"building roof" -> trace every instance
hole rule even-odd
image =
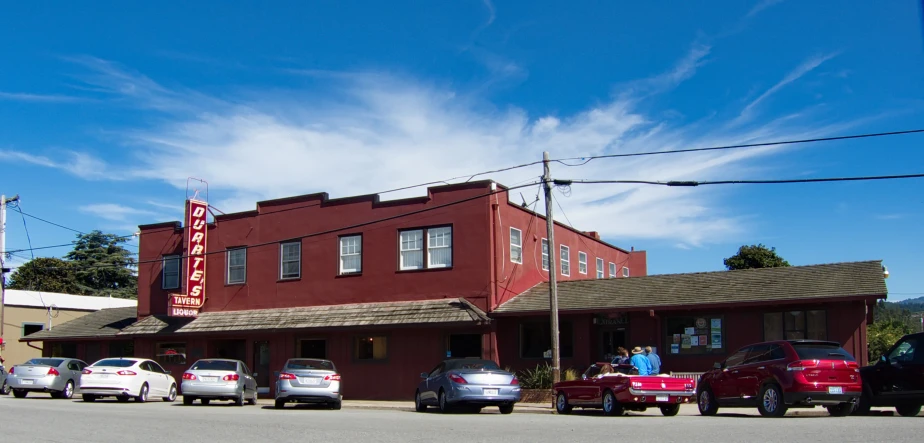
[[[39,331],[22,338],[20,341],[40,341],[52,339],[93,338],[112,337],[116,336],[120,330],[134,323],[137,319],[137,307],[122,307],[120,308],[102,309],[45,330]]]
[[[400,325],[440,323],[473,323],[478,324],[491,323],[484,312],[462,298],[401,302],[368,303],[305,307],[216,312],[206,312],[193,319],[149,317],[122,331],[119,335],[137,335],[183,333],[248,331],[261,330]]]
[[[54,305],[57,309],[70,310],[93,311],[110,308],[137,307],[137,300],[95,296],[85,296],[59,293],[6,289],[4,295],[4,304],[8,306],[14,306],[44,308]]]
[[[616,309],[688,308],[694,306],[729,304],[764,304],[788,301],[806,301],[852,297],[868,297],[885,298],[887,293],[881,261],[856,262],[713,272],[657,275],[641,277],[566,281],[558,283],[558,303],[560,311]],[[493,313],[549,312],[549,283],[540,283],[497,308]]]

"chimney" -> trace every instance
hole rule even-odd
[[[597,240],[601,240],[601,238],[598,232],[596,231],[584,231],[584,235],[585,234]]]
[[[634,246],[631,246],[630,248],[630,252],[634,252]]]

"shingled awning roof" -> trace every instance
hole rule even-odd
[[[558,284],[558,302],[560,311],[581,311],[611,309],[633,310],[698,307],[707,305],[776,303],[790,301],[806,301],[855,297],[885,298],[887,293],[881,261],[858,262],[714,272],[658,275],[642,277],[567,281]],[[549,283],[541,283],[500,306],[493,312],[499,314],[514,313],[549,311]]]
[[[172,334],[182,327],[190,323],[195,319],[189,318],[173,317],[157,315],[152,315],[134,323],[122,330],[118,335],[123,336],[157,335]]]
[[[102,309],[45,330],[39,331],[22,338],[20,341],[25,342],[61,339],[67,339],[115,337],[120,330],[136,322],[137,318],[137,307],[124,307],[118,308]]]

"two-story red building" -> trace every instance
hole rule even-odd
[[[180,222],[140,226],[138,322],[118,333],[119,339],[133,338],[135,355],[154,357],[169,369],[180,373],[198,358],[225,356],[248,362],[267,394],[272,388],[274,376],[289,357],[319,357],[333,359],[343,376],[345,398],[385,399],[410,398],[418,381],[416,376],[446,357],[480,356],[497,360],[504,353],[491,312],[517,295],[549,279],[545,217],[508,201],[507,189],[490,180],[429,188],[425,197],[382,202],[376,194],[331,200],[325,193],[259,202],[253,211],[216,216],[207,228],[204,302],[196,318],[170,317],[168,307],[171,294],[186,294],[184,269],[189,248]],[[556,223],[555,245],[559,281],[646,275],[646,252],[621,249],[606,243],[595,232],[581,232]],[[515,354],[542,357],[550,340],[548,322],[530,320],[518,328]],[[570,327],[562,330],[563,342],[572,344]]]

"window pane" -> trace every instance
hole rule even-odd
[[[612,278],[616,277],[616,265],[613,263],[609,263],[609,277]]]
[[[510,251],[511,261],[515,263],[522,263],[522,232],[514,228],[510,228]]]
[[[807,338],[817,340],[827,340],[826,315],[826,311],[821,310],[806,311],[807,329]]]
[[[177,256],[165,256],[163,262],[162,285],[163,289],[175,289],[180,287],[180,267],[181,259]]]
[[[361,273],[362,254],[361,236],[340,237],[340,271],[342,274],[349,273]]]
[[[423,230],[413,230],[411,231],[400,231],[400,259],[399,268],[403,270],[412,269],[423,269]]]
[[[622,276],[627,278],[628,277],[630,276],[628,267],[623,267],[622,270]]]
[[[600,279],[604,278],[604,260],[601,258],[597,258],[596,261],[596,268],[597,278]]]
[[[446,247],[451,247],[451,227],[444,227],[442,228],[432,228],[428,230],[429,244],[429,248]]]
[[[541,242],[542,252],[541,250],[542,258],[542,270],[549,270],[549,244],[547,239],[542,239]]]
[[[282,251],[281,278],[296,278],[300,277],[300,259],[301,243],[286,243],[281,245]]]
[[[791,311],[784,314],[784,321],[786,340],[800,339],[806,339],[805,314],[803,311]]]
[[[227,283],[232,284],[245,282],[246,276],[246,249],[242,248],[234,249],[228,251]]]
[[[240,283],[245,281],[245,277],[246,272],[244,268],[233,268],[229,270],[228,283]]]
[[[157,343],[156,354],[155,360],[161,364],[170,365],[186,365],[186,343]]]
[[[579,252],[579,271],[582,275],[587,273],[587,254],[583,252]]]
[[[560,248],[560,253],[561,273],[566,276],[570,275],[570,251],[567,246],[561,245]]]
[[[765,341],[784,340],[782,313],[765,313],[763,318],[764,338]]]
[[[442,247],[438,248],[429,248],[429,267],[433,268],[452,267],[452,249],[449,247]]]
[[[551,336],[549,322],[525,322],[520,324],[520,355],[524,358],[543,358],[551,349]],[[571,358],[573,355],[573,328],[571,322],[567,321],[562,321],[559,326],[559,335],[560,357],[565,358]]]
[[[400,256],[401,258],[401,269],[423,269],[423,251],[402,251]]]
[[[379,336],[375,337],[356,337],[354,340],[354,358],[358,360],[382,360],[387,358],[387,337]]]
[[[724,335],[724,317],[714,315],[712,316],[694,316],[666,317],[664,321],[666,325],[666,339],[665,348],[657,353],[664,355],[669,353],[673,355],[724,354],[723,350],[727,341]]]

